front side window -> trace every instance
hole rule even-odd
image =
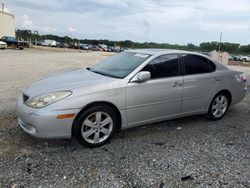
[[[147,54],[139,53],[124,52],[106,59],[95,65],[91,68],[89,70],[96,73],[111,77],[118,78],[124,78],[127,76],[133,71],[150,57],[151,56]]]
[[[201,56],[189,54],[183,54],[180,59],[183,63],[186,76],[187,75],[196,74],[209,73],[214,71],[215,69],[215,65],[210,61],[206,58]]]
[[[144,67],[142,71],[148,71],[151,73],[151,77],[152,79],[159,78],[169,77],[176,76],[179,74],[178,65],[178,58],[177,54],[167,54],[169,55],[164,55],[159,57],[155,59],[150,63]]]

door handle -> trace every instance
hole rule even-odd
[[[182,84],[178,82],[174,82],[176,83],[172,84],[172,87],[181,87],[182,85]]]
[[[215,78],[214,77],[213,82],[221,82],[221,78]]]

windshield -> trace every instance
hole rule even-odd
[[[106,59],[95,65],[90,69],[88,70],[90,70],[99,74],[100,74],[111,77],[120,78],[124,78],[127,76],[140,65],[147,59],[151,56],[147,54],[138,53],[124,52]]]

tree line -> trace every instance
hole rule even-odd
[[[118,46],[126,48],[153,48],[174,49],[194,51],[202,51],[209,52],[213,50],[219,50],[237,54],[241,53],[244,54],[250,54],[250,44],[248,45],[240,45],[239,43],[235,43],[223,42],[220,45],[219,42],[212,41],[214,42],[204,42],[199,45],[194,45],[196,44],[189,43],[186,45],[170,44],[166,43],[144,42],[134,42],[130,40],[119,41],[115,41],[103,39],[98,40],[92,39],[80,39],[72,38],[68,36],[60,36],[56,35],[48,34],[43,35],[38,33],[38,31],[24,30],[17,29],[16,32],[16,36],[18,39],[37,41],[42,41],[46,39],[54,40],[61,43],[65,43],[69,44],[80,43],[95,45],[101,44],[105,44],[109,46]]]

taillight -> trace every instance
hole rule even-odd
[[[243,73],[239,75],[240,81],[246,83],[247,79],[246,75]]]

